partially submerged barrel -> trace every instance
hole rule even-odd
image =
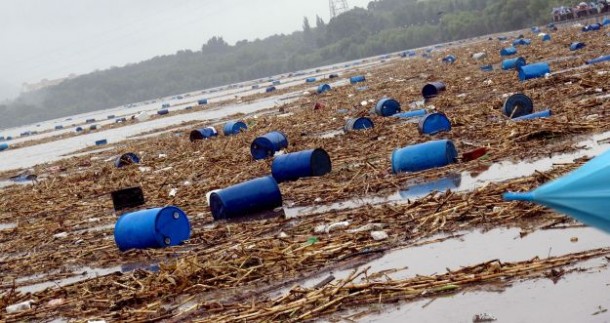
[[[225,136],[228,136],[238,134],[243,131],[246,131],[248,127],[247,126],[245,122],[241,121],[228,121],[224,126],[223,131]]]
[[[169,113],[169,110],[167,109],[160,109],[162,110],[158,110],[157,113],[159,115],[165,115]]]
[[[272,131],[262,136],[258,137],[252,142],[251,147],[251,154],[255,160],[263,159],[268,157],[272,157],[276,152],[287,147],[288,147],[288,140],[286,135],[281,132],[277,131]]]
[[[447,116],[440,112],[435,112],[426,115],[422,118],[420,120],[418,124],[418,129],[420,134],[433,135],[442,132],[446,132],[451,130],[451,123]]]
[[[198,105],[204,105],[208,104],[208,99],[203,98],[205,99],[200,99],[196,102],[198,102]]]
[[[550,109],[545,110],[525,115],[515,118],[511,119],[514,121],[530,120],[532,119],[545,118],[549,117],[553,114],[552,113]]]
[[[510,59],[505,59],[502,63],[502,69],[504,70],[517,69],[522,66],[526,65],[526,61],[525,58],[521,57],[518,57]]]
[[[106,139],[103,139],[95,141],[95,144],[96,146],[105,145],[108,143]]]
[[[518,68],[519,76],[519,80],[524,81],[530,79],[542,77],[551,72],[549,64],[545,62],[539,62],[541,63],[536,63],[522,66]]]
[[[362,130],[371,129],[375,126],[372,120],[366,117],[361,117],[357,118],[348,119],[343,129],[347,132],[357,130]]]
[[[445,63],[452,64],[457,60],[456,56],[452,55],[448,55],[446,56],[441,60]]]
[[[160,248],[178,245],[190,238],[190,224],[186,214],[180,208],[173,206],[167,206],[167,207],[142,210],[122,215],[116,222],[114,230],[114,236],[116,244],[121,251],[132,249]]]
[[[278,185],[275,179],[271,176],[266,176],[260,178],[254,179],[213,192],[210,196],[210,207],[214,220],[229,219],[271,210],[282,205],[282,196]]]
[[[391,116],[401,111],[401,108],[400,104],[397,100],[390,98],[385,98],[380,100],[379,100],[375,107],[375,113],[380,116],[387,117],[387,116]]]
[[[570,49],[571,51],[575,51],[581,49],[585,47],[585,44],[581,42],[573,42],[572,44],[571,42]]]
[[[367,81],[364,75],[357,75],[359,76],[354,76],[350,78],[350,83],[353,84]]]
[[[272,93],[270,92],[276,91],[276,87],[274,86],[270,86],[266,88],[265,91],[267,93]]]
[[[517,49],[514,47],[508,47],[500,50],[500,55],[503,56],[509,56],[514,55],[517,53]]]
[[[331,90],[331,86],[328,84],[320,84],[317,89],[317,93],[320,94],[327,92]]]
[[[505,100],[502,111],[504,115],[510,118],[516,118],[530,114],[533,112],[533,102],[530,97],[526,95],[521,93],[517,93],[510,96]]]
[[[307,83],[311,83],[316,82],[316,78],[314,77],[308,77],[310,78],[306,78],[305,82]]]
[[[134,153],[129,152],[131,153],[126,153],[119,156],[115,159],[115,163],[114,164],[116,168],[121,168],[128,165],[140,163],[140,158]]]
[[[322,176],[331,172],[332,168],[330,156],[328,154],[324,149],[318,148],[304,151],[295,152],[275,157],[272,163],[272,175],[277,182],[293,181],[303,177],[307,177]]]
[[[9,149],[9,145],[6,143],[0,143],[0,151],[3,151]]]
[[[427,114],[427,111],[424,109],[419,109],[415,110],[412,110],[392,115],[394,117],[405,119],[410,118],[423,116]]]
[[[436,140],[409,146],[394,150],[391,156],[391,160],[392,170],[395,174],[403,172],[415,172],[433,168],[442,167],[457,162],[457,151],[452,141],[448,140]]]
[[[191,142],[198,140],[209,139],[209,138],[217,136],[218,134],[215,128],[213,127],[204,127],[206,128],[196,129],[191,131],[189,138]]]
[[[445,91],[446,87],[444,83],[439,81],[435,81],[437,82],[432,82],[425,85],[422,89],[422,96],[426,99],[432,98],[435,97],[441,92]]]
[[[85,123],[92,123],[96,121],[93,117],[92,119],[86,119]]]

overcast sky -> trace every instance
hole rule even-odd
[[[316,14],[329,22],[329,0],[11,0],[0,0],[0,100],[18,94],[23,82],[35,83],[45,78],[52,79],[66,76],[71,73],[82,74],[95,70],[132,63],[165,54],[172,54],[181,49],[199,50],[202,44],[213,36],[221,36],[231,44],[243,39],[251,40],[281,33],[287,34],[301,28],[303,17],[307,16],[314,26]],[[365,7],[370,0],[348,0],[349,7]]]

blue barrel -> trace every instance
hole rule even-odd
[[[229,219],[273,209],[282,205],[282,196],[278,185],[275,179],[271,176],[266,176],[234,185],[213,193],[210,196],[210,207],[214,220]]]
[[[417,110],[412,110],[400,113],[394,114],[393,117],[402,118],[404,119],[409,118],[417,117],[426,115],[427,113],[428,112],[424,109],[419,109]]]
[[[157,113],[159,115],[165,115],[169,113],[169,110],[167,109],[160,109],[162,110],[158,110]]]
[[[575,51],[581,49],[585,47],[585,44],[581,42],[573,42],[572,44],[571,42],[570,49],[571,51]]]
[[[277,131],[273,131],[266,134],[262,136],[258,137],[252,142],[251,147],[251,154],[255,160],[263,159],[268,157],[272,157],[276,152],[284,148],[288,147],[288,141],[286,135],[281,132]]]
[[[551,36],[548,34],[544,34],[542,37],[542,41],[551,41]]]
[[[334,73],[332,74],[331,74],[327,77],[330,79],[338,78],[339,76],[338,74]]]
[[[96,125],[92,125],[88,128],[91,130],[95,130],[99,127]]]
[[[441,92],[445,91],[446,87],[444,83],[440,82],[436,81],[438,82],[432,82],[425,85],[422,89],[422,96],[426,99],[432,98],[435,97]]]
[[[529,114],[515,118],[511,119],[515,121],[528,120],[540,118],[546,118],[551,116],[553,114],[552,113],[550,109],[548,109],[534,113]]]
[[[519,80],[524,81],[530,79],[542,77],[546,74],[551,72],[549,64],[545,62],[539,62],[541,63],[536,63],[522,66],[518,68],[519,76]]]
[[[189,106],[185,107],[185,110],[191,110],[194,108],[192,106]]]
[[[457,162],[457,151],[452,141],[448,140],[437,140],[409,146],[394,150],[391,156],[392,172],[396,174],[403,172],[415,172],[428,169],[445,166]]]
[[[500,54],[502,56],[508,56],[515,55],[517,53],[517,49],[514,47],[509,47],[501,49]]]
[[[86,119],[86,123],[92,123],[96,121],[95,119]]]
[[[533,113],[533,101],[526,95],[518,93],[507,98],[504,104],[502,111],[505,116],[512,118],[516,118]]]
[[[276,90],[276,87],[274,86],[269,86],[271,87],[267,87],[265,90],[266,93],[268,93],[272,92]]]
[[[228,121],[224,126],[223,131],[225,136],[235,135],[247,130],[248,128],[246,124],[242,121]]]
[[[520,38],[513,41],[513,46],[525,45],[529,45],[531,44],[531,40],[530,39],[526,39]]]
[[[446,63],[452,64],[457,60],[456,56],[452,55],[447,55],[449,56],[446,56],[441,60]]]
[[[134,249],[159,248],[178,245],[190,238],[190,224],[186,214],[180,208],[173,206],[167,206],[167,207],[142,210],[122,215],[116,222],[114,230],[114,237],[118,248],[122,251]]]
[[[208,104],[208,99],[200,99],[197,101],[198,105],[204,105]]]
[[[401,108],[400,104],[397,100],[390,98],[386,98],[379,100],[375,107],[375,111],[377,115],[385,117],[391,116],[401,111]]]
[[[8,141],[13,139],[13,137],[11,136],[7,136],[6,139]]]
[[[607,61],[610,61],[610,55],[605,55],[607,56],[601,56],[597,58],[596,58],[586,61],[586,64],[595,64]]]
[[[445,114],[438,112],[425,115],[419,122],[418,125],[418,129],[421,134],[433,135],[442,132],[446,132],[451,130],[451,122]]]
[[[116,168],[121,168],[128,165],[140,163],[140,158],[134,153],[126,153],[116,158],[114,164]]]
[[[371,129],[375,126],[372,120],[366,117],[361,117],[357,118],[348,119],[343,129],[347,132],[355,130],[362,130]]]
[[[9,147],[9,145],[5,143],[0,143],[0,151],[7,150]]]
[[[127,119],[123,117],[121,118],[117,118],[115,121],[115,123],[122,123],[127,121]]]
[[[526,65],[526,61],[525,58],[521,57],[518,57],[510,59],[505,59],[502,63],[502,69],[504,70],[517,69],[522,66]]]
[[[306,82],[307,83],[311,83],[316,82],[316,78],[314,77],[310,77],[305,80]]]
[[[79,126],[80,127],[78,127],[74,130],[77,132],[82,132],[83,130],[83,128]]]
[[[108,114],[107,119],[111,120],[109,119],[114,119],[115,117],[115,115],[109,115]]]
[[[328,84],[320,84],[317,89],[317,93],[320,94],[327,92],[331,90],[331,86]]]
[[[489,64],[487,65],[480,66],[480,70],[483,71],[488,72],[493,71],[493,65]]]
[[[601,25],[599,23],[595,23],[583,27],[582,30],[583,32],[596,31],[601,29]]]
[[[217,136],[218,134],[215,128],[213,127],[208,127],[204,128],[198,129],[191,131],[189,138],[191,142],[198,140],[209,139],[209,138]]]
[[[361,82],[365,82],[366,80],[365,76],[361,75],[357,75],[359,76],[354,76],[350,78],[350,83],[353,84]]]
[[[103,140],[99,140],[95,141],[95,144],[96,146],[105,145],[108,143],[106,139],[101,139]]]
[[[303,177],[322,176],[331,172],[332,168],[330,156],[328,154],[324,149],[318,148],[316,149],[306,150],[282,155],[275,157],[272,163],[272,175],[277,182],[293,181]]]
[[[4,136],[0,136],[0,141],[5,140],[5,137]]]
[[[602,25],[605,26],[610,24],[610,18],[606,17],[605,16],[602,22]]]
[[[62,125],[56,125],[55,128],[55,130],[60,130],[64,128]]]

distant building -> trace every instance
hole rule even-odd
[[[66,80],[72,79],[79,76],[73,73],[64,78],[52,79],[54,80],[43,79],[39,82],[35,83],[30,83],[24,82],[22,85],[22,92],[29,92],[38,90],[51,86],[57,85]]]

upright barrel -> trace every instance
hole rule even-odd
[[[366,80],[365,76],[363,75],[357,75],[359,76],[354,76],[350,78],[350,83],[353,84],[361,82],[365,82]]]
[[[512,118],[516,118],[533,113],[533,102],[530,97],[526,95],[521,93],[517,93],[510,96],[505,100],[502,111],[505,116]]]
[[[121,251],[132,249],[158,248],[178,245],[190,238],[190,224],[186,214],[180,208],[173,206],[143,210],[122,215],[115,224],[114,233],[115,242]]]
[[[223,131],[225,136],[229,136],[241,133],[242,131],[246,131],[248,127],[247,126],[245,122],[241,121],[228,121],[224,126]]]
[[[273,131],[266,134],[262,136],[258,137],[252,142],[251,147],[251,154],[255,160],[263,159],[268,157],[272,157],[276,152],[284,148],[288,147],[288,140],[285,134],[281,132],[277,131]]]
[[[420,134],[433,135],[442,132],[446,132],[451,130],[451,123],[447,116],[440,112],[437,112],[428,114],[421,118],[418,124],[418,129]]]
[[[322,176],[331,172],[332,168],[330,156],[328,154],[324,149],[319,148],[309,150],[301,151],[278,156],[274,158],[272,165],[272,175],[277,182],[293,181],[303,177],[307,177]]]
[[[397,100],[390,98],[386,98],[379,100],[377,104],[376,103],[375,111],[377,115],[385,117],[394,115],[395,114],[400,112],[401,108],[400,104]]]
[[[446,87],[444,83],[439,81],[435,81],[437,82],[432,82],[424,85],[422,89],[422,95],[425,99],[429,99],[435,97],[441,92],[445,91]]]
[[[357,130],[362,130],[371,129],[375,126],[372,120],[366,117],[361,117],[357,118],[348,119],[343,129],[347,132]]]
[[[217,136],[218,134],[215,128],[213,127],[207,127],[199,129],[193,130],[192,130],[189,138],[191,142],[198,140],[207,139]]]
[[[519,74],[519,79],[522,81],[528,80],[530,79],[542,77],[551,72],[550,68],[548,63],[544,62],[532,64],[522,66],[518,68]]]
[[[457,162],[457,151],[452,141],[448,140],[437,140],[409,146],[394,150],[391,156],[392,171],[396,174],[403,172],[415,172],[428,169],[445,166]]]
[[[515,58],[509,59],[505,59],[502,63],[502,69],[504,70],[517,69],[522,66],[526,65],[526,60],[522,57],[517,57]]]
[[[282,196],[278,185],[275,179],[271,176],[266,176],[237,184],[215,192],[210,195],[210,207],[214,220],[229,219],[273,209],[282,205]]]

